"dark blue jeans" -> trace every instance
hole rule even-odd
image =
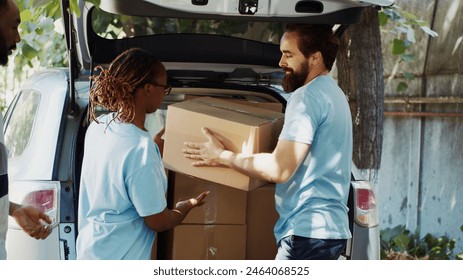
[[[275,260],[337,260],[341,254],[345,249],[347,239],[321,239],[309,238],[292,235],[281,239],[278,245],[278,251]]]

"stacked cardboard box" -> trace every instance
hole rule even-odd
[[[283,112],[283,104],[278,102],[260,102],[251,100],[239,99],[228,98],[220,97],[216,97],[214,98],[219,98],[224,100],[226,101],[233,102],[237,103],[254,107],[256,107],[281,113]],[[185,95],[184,100],[188,100],[198,98],[204,97],[205,96],[191,95]]]
[[[232,259],[244,259],[246,252],[246,210],[247,192],[202,179],[180,173],[173,173],[170,177],[170,183],[173,191],[171,193],[173,203],[196,196],[200,193],[206,191],[210,192],[204,205],[192,209],[182,223],[169,232],[167,250],[166,259],[191,259],[195,260],[208,259],[219,259],[223,260]]]
[[[274,259],[277,249],[273,228],[278,217],[274,204],[275,185],[270,183],[248,192],[187,175],[179,173],[173,173],[170,177],[172,185],[171,199],[174,203],[184,199],[191,198],[204,191],[210,192],[206,202],[203,206],[192,209],[188,215],[181,224],[168,232],[166,239],[167,244],[164,259],[202,260],[206,259],[237,260],[249,259],[254,260],[261,260]]]
[[[274,206],[274,185],[247,177],[229,168],[217,167],[204,167],[200,168],[191,166],[192,161],[183,157],[184,142],[206,142],[205,138],[201,131],[201,127],[209,127],[216,136],[227,139],[226,148],[243,153],[272,152],[275,146],[285,118],[282,113],[219,99],[204,97],[189,100],[169,106],[167,114],[164,153],[163,157],[164,165],[169,171],[169,192],[168,199],[173,207],[177,201],[194,197],[204,191],[211,191],[202,207],[192,209],[182,224],[169,231],[158,244],[162,244],[161,252],[165,252],[161,258],[172,259],[233,259],[237,260],[248,259],[274,259],[276,252],[276,246],[273,234],[273,227],[277,217]]]
[[[267,102],[257,102],[242,100],[234,100],[233,102],[249,106],[256,107],[281,113],[283,112],[283,106],[281,103]]]
[[[246,226],[247,224],[246,245],[246,259],[253,260],[269,260],[275,258],[277,251],[277,246],[273,228],[279,216],[275,208],[275,201],[274,197],[275,191],[275,183],[269,183],[247,193]]]
[[[245,154],[252,154],[258,152],[272,152],[276,144],[284,122],[284,114],[282,113],[215,98],[203,97],[180,102],[169,106],[167,113],[163,161],[165,167],[170,170],[183,173],[214,182],[236,188],[249,191],[265,184],[267,182],[251,178],[229,168],[217,167],[204,167],[200,168],[191,166],[192,160],[183,157],[184,142],[203,142],[207,141],[201,130],[202,126],[209,128],[213,134],[223,141],[227,149]]]

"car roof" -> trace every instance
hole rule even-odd
[[[94,10],[94,5],[84,0],[79,0],[79,7],[81,11],[81,16],[69,21],[69,15],[63,14],[68,45],[76,48],[75,57],[70,59],[78,71],[89,70],[93,66],[110,63],[121,52],[132,47],[139,47],[152,52],[163,62],[206,63],[215,63],[216,65],[241,64],[278,68],[278,62],[281,55],[278,45],[224,36],[215,36],[208,34],[159,34],[148,36],[110,40],[103,38],[96,34],[92,27],[91,17]],[[178,0],[174,1],[156,0],[132,0],[128,1],[112,0],[100,0],[99,8],[111,14],[131,16],[225,20],[234,19],[257,22],[261,21],[272,22],[300,22],[316,24],[338,24],[349,25],[359,22],[364,8],[371,6],[383,7],[392,5],[394,0],[320,0],[316,1],[308,0],[232,0],[225,1],[209,0]],[[71,38],[77,42],[70,42]],[[63,4],[69,1],[62,0]],[[71,22],[74,26],[70,27]],[[74,36],[70,37],[73,32]]]

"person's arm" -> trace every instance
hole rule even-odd
[[[11,202],[10,201],[9,211],[9,215],[13,217],[21,228],[30,236],[36,239],[43,239],[47,238],[50,234],[52,229],[50,225],[52,222],[50,218],[41,211],[33,207],[29,206],[24,206]],[[47,223],[48,225],[41,223],[43,222]]]
[[[144,217],[144,220],[148,227],[157,232],[161,232],[172,228],[180,224],[187,215],[192,208],[200,206],[206,202],[204,200],[209,193],[210,192],[203,192],[195,198],[190,199],[178,202],[174,209],[170,209],[166,208],[160,213]]]
[[[227,150],[224,146],[207,128],[203,128],[203,132],[208,141],[204,143],[185,142],[186,147],[183,151],[185,158],[199,160],[192,163],[193,166],[219,166],[224,165],[232,168],[248,176],[268,181],[280,183],[285,182],[290,178],[304,158],[310,148],[311,145],[292,141],[279,140],[276,147],[272,153],[261,153],[249,155],[245,155]]]

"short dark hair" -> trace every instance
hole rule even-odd
[[[320,51],[323,57],[323,61],[328,70],[331,70],[337,55],[339,48],[339,43],[338,38],[334,35],[332,30],[333,26],[329,25],[328,25],[290,23],[286,25],[285,32],[293,32],[297,34],[298,42],[298,48],[306,58],[317,51]]]
[[[7,10],[9,6],[8,1],[9,0],[0,0],[0,10]]]

